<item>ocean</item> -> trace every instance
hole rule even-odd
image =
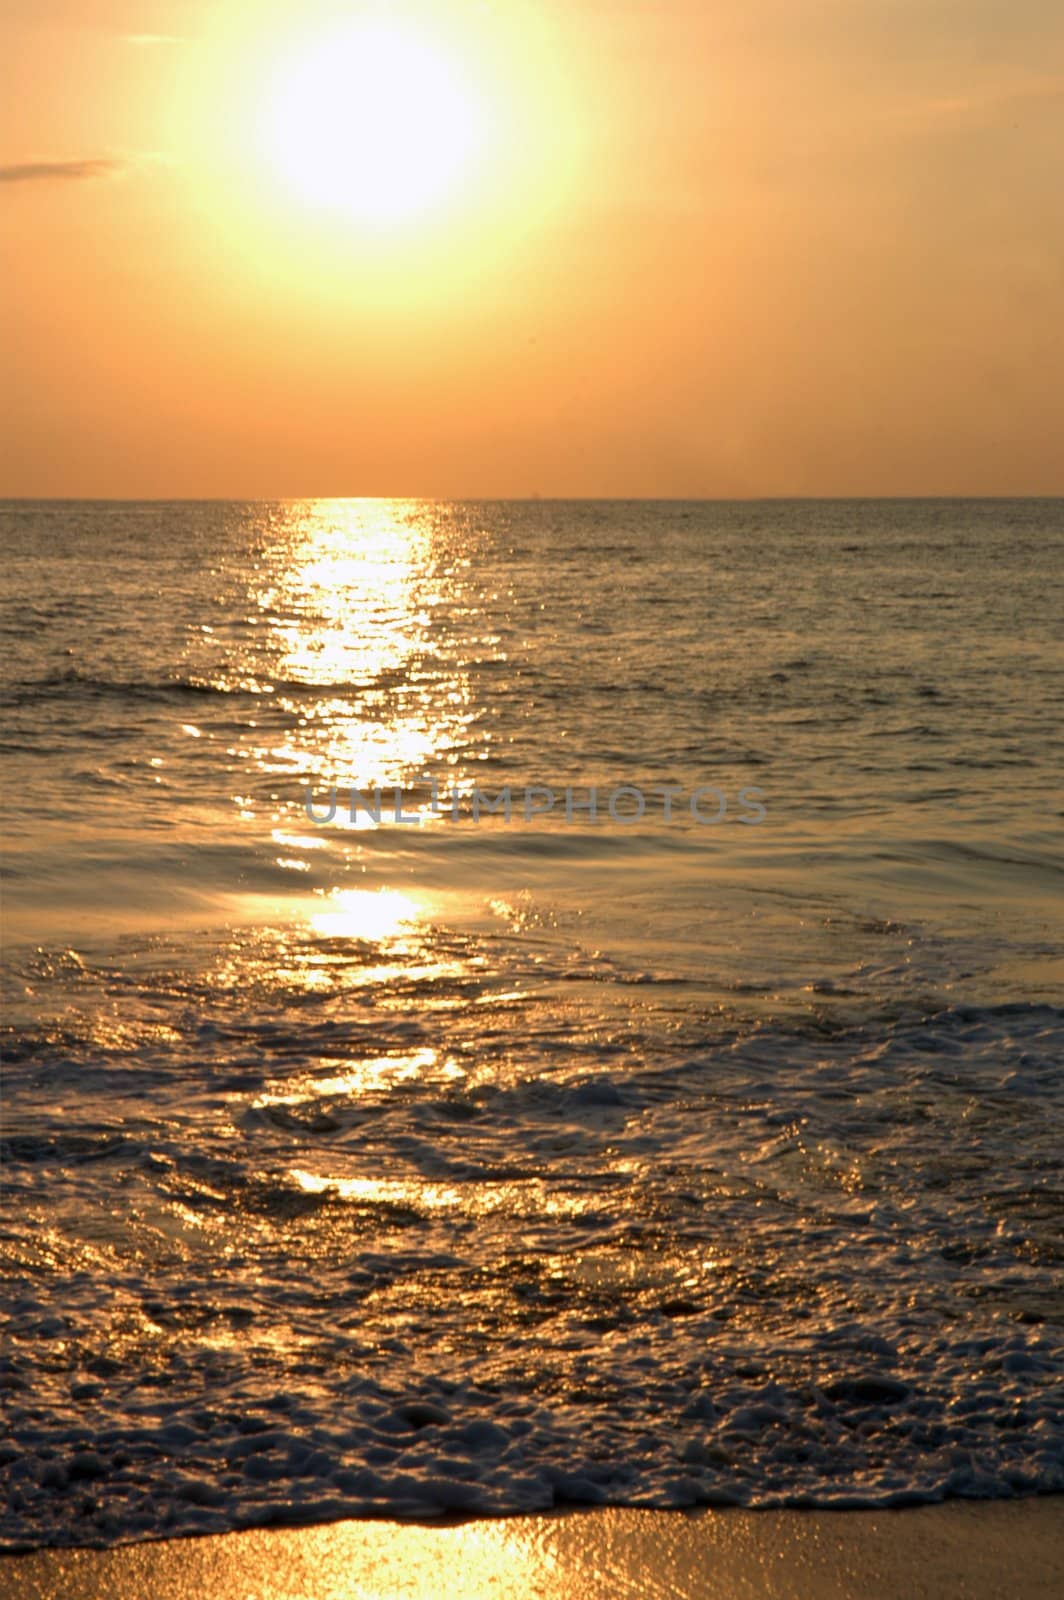
[[[1064,1148],[1064,725],[1064,501],[434,502],[364,501],[2,504],[4,1042],[0,1539],[4,1545],[89,1544],[346,1516],[516,1512],[562,1504],[875,1506],[1064,1490],[1061,1152]]]

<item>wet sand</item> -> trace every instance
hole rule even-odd
[[[358,1520],[300,1529],[269,1528],[221,1536],[143,1543],[104,1551],[50,1550],[3,1558],[0,1567],[2,1600],[230,1600],[438,1600],[445,1595],[473,1600],[620,1600],[623,1596],[651,1600],[964,1600],[1047,1600],[1064,1592],[1064,1497],[1049,1496],[1018,1502],[963,1502],[893,1511],[705,1511],[692,1514],[614,1509],[430,1525]]]

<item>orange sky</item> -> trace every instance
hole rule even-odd
[[[0,199],[4,221],[0,494],[55,496],[1047,494],[1064,493],[1064,13],[1058,0],[400,0],[368,6],[326,0],[6,0],[1,40]],[[476,122],[445,195],[396,221],[357,212],[355,158],[308,135],[347,73],[341,27],[366,10],[452,67]],[[395,184],[400,211],[448,148],[450,101],[432,123],[431,84],[424,128]],[[394,131],[382,128],[380,159],[394,162]]]

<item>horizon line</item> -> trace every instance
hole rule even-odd
[[[1002,502],[1062,500],[1064,491],[981,494],[977,493],[811,494],[683,495],[580,495],[548,494],[456,496],[393,494],[216,495],[0,495],[0,504],[294,504],[302,502],[332,502],[363,503],[401,501],[435,504],[721,504],[806,503]]]

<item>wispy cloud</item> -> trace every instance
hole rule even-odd
[[[124,163],[108,159],[83,159],[69,161],[24,163],[18,164],[0,165],[0,183],[14,183],[81,180],[112,176],[122,170]]]

